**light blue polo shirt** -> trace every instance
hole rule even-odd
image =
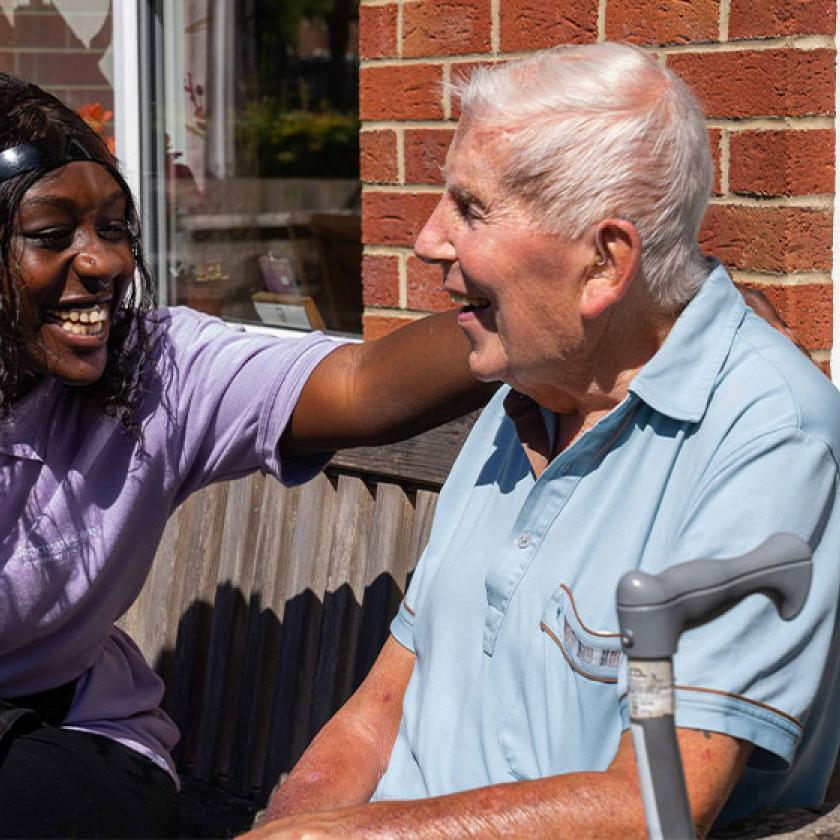
[[[766,597],[753,595],[725,616],[683,635],[675,663],[678,726],[725,732],[756,744],[752,760],[724,815],[728,820],[761,808],[812,804],[821,801],[840,737],[836,618],[840,572],[840,510],[837,506],[840,394],[802,353],[748,308],[720,265],[716,265],[703,288],[682,313],[661,349],[637,374],[624,401],[556,458],[536,479],[502,403],[509,389],[503,387],[477,421],[440,496],[430,540],[391,628],[394,637],[417,656],[390,762],[374,799],[421,798],[498,783],[608,767],[628,721],[615,603],[616,583],[625,571],[640,568],[651,573],[696,558],[728,558],[753,548],[773,532],[789,531],[810,542],[815,556],[811,594],[802,613],[789,624],[781,621]]]

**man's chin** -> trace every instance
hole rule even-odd
[[[477,381],[488,383],[499,382],[504,382],[506,369],[502,366],[498,364],[487,363],[489,362],[477,355],[475,350],[469,355],[469,364],[470,372]]]

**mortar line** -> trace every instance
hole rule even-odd
[[[490,8],[491,20],[491,31],[490,35],[491,47],[491,52],[494,57],[499,55],[500,49],[500,6],[501,0],[491,0]]]
[[[755,197],[730,194],[711,198],[708,204],[713,205],[735,206],[756,209],[808,209],[820,211],[831,210],[834,204],[834,194],[817,194],[763,197]]]
[[[444,120],[453,120],[452,113],[451,72],[451,63],[447,62],[443,67],[442,77],[441,94],[443,98],[443,104]]]
[[[397,56],[399,59],[403,59],[403,0],[398,0],[397,7],[397,30],[396,34],[397,38]]]
[[[365,244],[364,249],[365,255],[376,256],[389,256],[398,257],[401,255],[405,255],[413,250],[408,246],[402,246],[371,244]]]
[[[391,307],[378,307],[366,307],[365,312],[365,316],[371,315],[375,317],[393,317],[405,319],[410,318],[414,320],[418,320],[428,315],[428,312],[414,310],[402,309]]]
[[[404,252],[398,256],[398,302],[399,308],[403,310],[407,309],[407,254]]]
[[[721,43],[709,42],[705,43],[673,44],[662,46],[649,46],[644,49],[657,56],[686,53],[704,54],[748,51],[759,52],[787,49],[802,51],[812,51],[820,49],[835,50],[835,42],[833,37],[820,35],[810,36],[785,36],[763,39],[748,39]],[[410,57],[403,59],[401,55],[396,59],[361,59],[361,67],[376,66],[399,66],[411,64],[437,64],[465,62],[486,62],[490,56],[486,53],[476,53],[437,55]],[[513,60],[530,56],[533,52],[525,51],[516,51],[504,54],[504,60]]]
[[[730,6],[730,0],[721,0],[720,6],[719,25],[719,41],[724,43],[729,41],[729,28]]]
[[[443,185],[411,184],[366,184],[364,186],[365,193],[380,193],[384,192],[389,193],[412,194],[418,193],[431,194],[439,194],[443,189]]]
[[[719,144],[721,175],[721,181],[720,185],[721,193],[725,195],[730,193],[729,182],[730,152],[730,135],[728,130],[722,130]]]
[[[396,141],[397,171],[397,181],[401,184],[405,184],[405,166],[404,143],[404,126],[395,129]]]
[[[829,49],[834,50],[835,44],[833,37],[820,35],[796,35],[762,39],[749,39],[716,43],[711,42],[686,44],[673,44],[661,46],[651,46],[646,49],[654,53],[667,55],[693,52],[699,54],[737,52],[749,51],[758,52],[785,49],[801,51],[813,51],[819,49]]]
[[[735,133],[740,131],[757,130],[825,130],[834,128],[834,118],[826,116],[814,116],[792,117],[787,116],[775,117],[768,117],[729,118],[712,117],[707,119],[708,128],[717,128]]]

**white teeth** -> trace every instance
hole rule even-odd
[[[62,330],[70,334],[91,336],[101,334],[107,317],[107,311],[101,304],[97,304],[92,307],[82,307],[71,309],[63,309],[49,310],[48,313],[51,317],[59,322]]]
[[[107,311],[100,305],[98,304],[93,307],[88,308],[62,309],[50,310],[47,314],[63,322],[95,323],[107,320]]]
[[[458,305],[462,306],[483,307],[489,304],[488,300],[481,298],[473,298],[454,292],[449,291],[449,294],[453,302]]]
[[[85,324],[80,322],[75,322],[68,320],[61,322],[61,329],[65,332],[76,335],[93,336],[101,334],[103,329],[102,324],[98,322]]]

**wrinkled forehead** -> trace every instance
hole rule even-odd
[[[443,170],[445,179],[458,178],[467,173],[473,175],[480,174],[488,178],[501,179],[511,151],[513,134],[511,127],[493,119],[485,119],[472,115],[463,115],[460,119],[448,151]]]

